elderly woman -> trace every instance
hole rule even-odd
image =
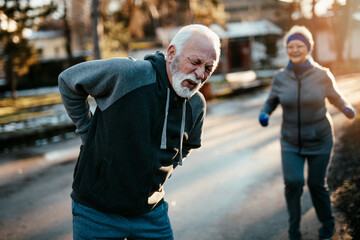
[[[331,239],[334,232],[334,218],[332,213],[329,193],[325,185],[327,168],[329,164],[334,142],[334,134],[332,121],[325,104],[326,98],[349,118],[354,118],[356,114],[354,109],[344,97],[338,88],[331,72],[314,61],[310,55],[314,44],[312,36],[308,29],[302,26],[293,26],[285,36],[284,41],[289,59],[288,65],[277,72],[273,79],[269,95],[260,112],[259,121],[264,128],[268,125],[270,116],[277,106],[281,105],[283,112],[283,118],[281,130],[281,147],[282,167],[285,186],[285,194],[289,217],[289,236],[290,240],[301,239],[300,227],[301,213],[301,199],[304,183],[304,164],[307,160],[308,168],[308,177],[307,182],[318,219],[322,225],[319,231],[319,239]]]

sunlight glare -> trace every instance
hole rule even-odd
[[[49,0],[31,0],[30,2],[33,7],[37,7],[50,4],[51,1]]]
[[[31,29],[27,28],[26,27],[23,31],[23,36],[26,38],[30,37],[32,35],[33,31]]]
[[[315,6],[315,12],[317,16],[321,16],[327,13],[328,9],[331,8],[331,7],[335,0],[318,0]],[[302,12],[306,18],[311,18],[312,16],[312,8],[313,0],[304,0],[302,1],[301,2],[301,6]],[[342,5],[346,4],[346,0],[337,0],[338,3]],[[293,0],[290,0],[290,2],[293,2]],[[289,0],[285,0],[287,1]]]
[[[318,16],[324,15],[327,11],[329,7],[330,9],[332,2],[333,1],[327,1],[321,0],[323,1],[318,1],[318,2],[315,6],[315,11]]]
[[[2,13],[0,13],[0,20],[1,24],[0,28],[3,30],[5,30],[9,32],[13,32],[17,29],[17,25],[15,21],[11,19],[8,19],[6,15]]]

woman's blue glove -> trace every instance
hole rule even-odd
[[[259,121],[262,126],[264,127],[268,126],[269,121],[269,117],[268,114],[264,113],[261,113],[259,117]]]
[[[356,115],[356,113],[353,107],[351,106],[346,106],[346,104],[343,108],[343,112],[347,118],[351,119],[355,117]]]

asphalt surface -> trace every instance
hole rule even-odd
[[[284,196],[280,162],[279,136],[281,116],[281,110],[277,109],[272,116],[269,128],[261,128],[257,122],[258,110],[265,100],[268,90],[265,89],[224,100],[210,102],[205,124],[203,146],[198,150],[193,151],[185,161],[183,166],[176,169],[173,175],[165,185],[166,200],[169,204],[169,214],[174,232],[175,239],[232,239],[251,240],[274,239],[278,240],[287,239],[287,215]],[[13,151],[0,154],[0,239],[72,239],[70,197],[73,167],[79,150],[80,141],[78,137],[65,140],[17,148]],[[305,240],[317,239],[317,230],[320,226],[317,220],[312,206],[307,188],[305,188],[303,202],[302,234]],[[356,105],[360,103],[358,94],[359,90],[359,74],[339,78],[339,87],[351,102]],[[342,128],[351,122],[335,109],[330,109],[336,128],[336,135],[340,137]],[[340,239],[336,235],[334,239]]]

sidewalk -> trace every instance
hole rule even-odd
[[[301,224],[302,240],[318,240],[318,230],[321,226],[321,225],[317,218],[314,207],[313,207],[307,211],[303,216],[302,214]],[[343,226],[339,223],[336,220],[336,232],[333,237],[332,240],[345,240],[337,233],[340,233]],[[277,238],[272,240],[287,240],[288,236],[287,232],[283,232],[281,235],[277,236]],[[334,215],[335,215],[335,219],[339,219],[340,216],[335,212]]]
[[[61,100],[57,87],[30,90],[18,91],[19,97],[14,100],[10,97],[5,97],[0,99],[0,141],[1,151],[5,150],[10,147],[23,145],[29,143],[34,143],[38,145],[45,141],[51,141],[51,139],[62,133],[70,132],[74,132],[74,127],[63,106]]]
[[[43,88],[18,91],[18,98],[14,100],[10,96],[9,92],[1,95],[0,102],[0,152],[5,151],[9,151],[11,148],[29,144],[42,145],[51,142],[56,142],[61,140],[75,137],[75,126],[67,114],[62,102],[60,94],[57,86]],[[93,98],[89,98],[91,112],[95,110],[96,105]]]

